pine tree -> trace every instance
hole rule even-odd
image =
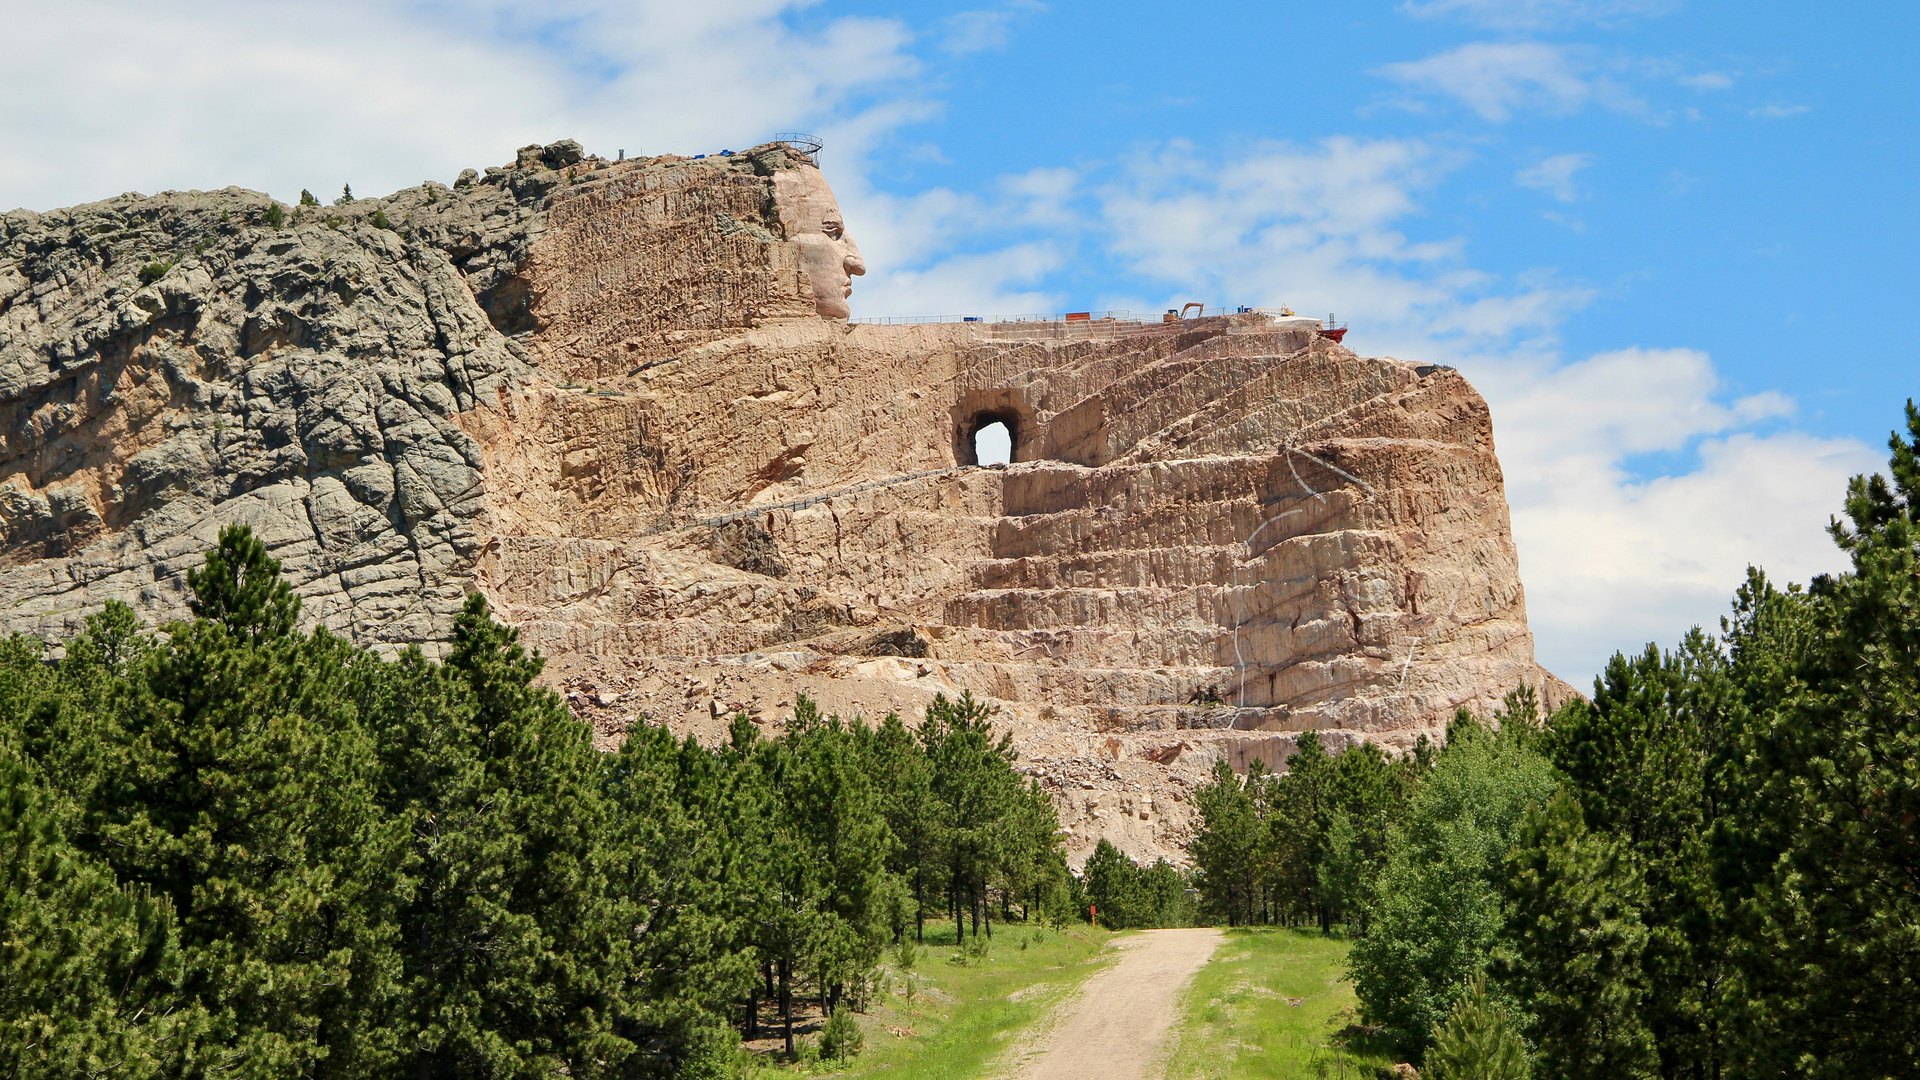
[[[1532,1071],[1528,1051],[1505,1010],[1489,995],[1484,976],[1476,976],[1457,1000],[1436,1033],[1433,1048],[1426,1054],[1427,1075],[1436,1080],[1527,1080]]]
[[[1713,1074],[1729,1065],[1721,1036],[1727,971],[1726,919],[1713,882],[1706,840],[1708,823],[1718,812],[1718,790],[1728,782],[1726,724],[1734,693],[1719,646],[1695,629],[1672,654],[1651,647],[1635,658],[1616,655],[1596,682],[1591,700],[1572,700],[1551,718],[1540,745],[1568,779],[1585,831],[1621,842],[1615,895],[1634,897],[1631,918],[1644,928],[1645,941],[1633,951],[1639,971],[1620,976],[1641,986],[1636,1022],[1650,1035],[1661,1075]]]
[[[1411,791],[1408,771],[1395,767],[1376,744],[1364,741],[1331,759],[1322,809],[1316,820],[1313,862],[1315,904],[1329,926],[1333,922],[1363,922],[1376,875],[1385,858],[1388,836]]]
[[[911,895],[915,941],[924,941],[924,921],[930,898],[943,891],[947,861],[943,823],[934,796],[932,770],[925,747],[916,739],[896,713],[890,713],[865,738],[865,752],[878,790],[887,793],[881,807],[897,844],[888,860],[889,869],[906,884]]]
[[[362,691],[377,696],[385,721],[383,799],[408,826],[415,888],[398,916],[407,993],[402,1032],[405,1072],[417,1076],[586,1074],[633,1054],[633,1046],[613,1030],[620,1010],[619,980],[628,969],[627,910],[611,884],[609,809],[590,732],[552,692],[533,685],[544,662],[519,646],[517,632],[492,620],[483,599],[474,595],[456,621],[453,647],[444,665],[432,666],[413,651],[378,673],[390,679]]]
[[[1103,836],[1085,865],[1084,872],[1087,900],[1098,912],[1097,918],[1100,925],[1114,929],[1122,929],[1152,925],[1147,900],[1142,888],[1140,869]]]
[[[187,571],[188,585],[195,595],[188,605],[196,617],[221,623],[234,634],[256,644],[286,637],[296,625],[302,604],[281,576],[281,564],[268,555],[266,547],[245,525],[223,527],[217,549],[209,553],[202,568]]]
[[[1568,1080],[1624,1080],[1655,1075],[1654,1042],[1646,1021],[1648,992],[1641,966],[1649,935],[1639,918],[1647,903],[1643,881],[1627,842],[1588,831],[1577,797],[1563,789],[1543,809],[1530,812],[1508,866],[1509,903],[1502,968],[1506,983],[1515,988],[1521,1008],[1535,1017],[1529,1028],[1542,1059]]]
[[[1194,912],[1188,896],[1188,882],[1186,874],[1161,857],[1152,865],[1143,869],[1139,877],[1139,886],[1149,913],[1149,925],[1160,927],[1181,927],[1194,925]]]
[[[1010,767],[1015,758],[1010,733],[995,741],[991,733],[991,709],[967,692],[953,701],[939,694],[928,707],[919,732],[933,775],[933,791],[941,812],[949,898],[958,940],[966,935],[970,916],[972,933],[992,936],[990,890],[1007,861],[1003,824],[1024,795],[1018,776]]]
[[[902,939],[915,907],[903,874],[918,874],[922,898],[946,889],[963,926],[990,933],[992,917],[1058,910],[1077,883],[1066,870],[1050,799],[1019,777],[1008,737],[993,738],[990,710],[970,696],[937,700],[917,737],[895,718],[874,731],[823,716],[803,698],[785,737],[769,742],[738,716],[729,746],[710,750],[642,723],[608,756],[554,694],[536,685],[544,662],[470,597],[444,664],[410,648],[391,661],[320,631],[298,632],[299,603],[259,539],[235,526],[190,576],[196,619],[145,632],[130,607],[109,603],[50,665],[39,641],[0,638],[0,964],[0,1064],[30,1075],[282,1076],[720,1077],[732,1070],[734,1009],[775,977],[789,1022],[795,990],[810,984],[842,1033],[887,939]],[[1164,863],[1134,876],[1153,883],[1147,919],[1164,919],[1181,876]]]
[[[170,905],[141,891],[117,887],[105,867],[70,846],[62,832],[55,796],[41,787],[31,767],[0,741],[0,1075],[155,1077],[167,1074],[166,1062],[191,1056],[198,1034],[200,1014],[176,1001],[183,973]]]
[[[678,744],[664,728],[644,723],[630,728],[620,750],[606,759],[606,787],[612,820],[610,880],[620,902],[628,965],[618,1033],[637,1049],[626,1065],[627,1075],[682,1076],[731,1060],[736,1039],[728,1024],[730,1004],[754,988],[755,970],[740,891],[755,853],[743,849],[714,757],[691,739]]]
[[[1920,1036],[1920,837],[1920,552],[1920,409],[1907,402],[1905,436],[1893,434],[1888,474],[1854,477],[1847,491],[1846,520],[1830,526],[1833,537],[1852,562],[1850,573],[1815,580],[1808,594],[1777,590],[1756,573],[1742,591],[1728,635],[1744,705],[1734,736],[1740,783],[1728,785],[1733,807],[1716,823],[1715,856],[1741,938],[1737,953],[1748,1003],[1738,1019],[1750,1036],[1741,1043],[1745,1067],[1760,1075],[1897,1076],[1911,1071]]]
[[[383,1067],[391,1050],[383,1019],[392,995],[391,909],[395,899],[399,826],[381,818],[372,802],[373,750],[344,691],[344,668],[355,650],[320,630],[304,637],[291,629],[298,607],[259,543],[243,528],[223,530],[220,547],[190,579],[201,621],[168,624],[164,642],[122,650],[111,619],[95,625],[94,641],[75,658],[82,669],[92,655],[143,654],[104,721],[90,778],[75,786],[82,803],[75,841],[107,864],[123,887],[148,891],[174,910],[185,971],[182,997],[206,1017],[201,1068],[285,1069],[340,1076]]]
[[[878,959],[889,930],[886,917],[889,879],[885,862],[895,843],[880,809],[880,801],[852,733],[837,719],[789,734],[794,760],[781,792],[796,835],[802,838],[819,874],[819,905],[809,959],[818,979],[824,1011],[831,1012],[849,985],[863,980]]]
[[[1263,883],[1256,869],[1264,830],[1253,800],[1226,760],[1215,762],[1212,780],[1194,792],[1195,804],[1200,816],[1199,829],[1189,850],[1196,867],[1196,879],[1203,910],[1235,927],[1251,922]]]

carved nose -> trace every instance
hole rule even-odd
[[[847,273],[852,276],[863,276],[866,271],[865,263],[857,247],[849,238],[845,241],[847,249],[843,264]]]

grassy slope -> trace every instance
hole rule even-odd
[[[1383,1051],[1357,1044],[1352,1050],[1342,1045],[1341,1030],[1357,1022],[1357,1000],[1343,973],[1348,943],[1311,930],[1234,930],[1187,990],[1184,1023],[1168,1073],[1169,1077],[1229,1080],[1265,1080],[1269,1078],[1370,1078],[1390,1060]]]
[[[902,973],[889,961],[884,979],[889,993],[859,1020],[866,1036],[866,1052],[845,1065],[807,1060],[796,1066],[763,1065],[749,1075],[766,1080],[798,1073],[854,1077],[881,1074],[889,1080],[965,1080],[981,1076],[1009,1044],[1010,1037],[1035,1023],[1069,991],[1113,957],[1103,951],[1113,933],[1074,925],[1062,932],[1017,926],[999,927],[985,959],[963,966],[947,962],[954,953],[952,927],[931,928],[913,971]],[[916,990],[910,999],[905,992],[909,976]]]

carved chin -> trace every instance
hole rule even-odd
[[[815,297],[817,313],[824,317],[845,319],[850,317],[850,305],[844,297],[828,295],[823,295],[816,291]]]

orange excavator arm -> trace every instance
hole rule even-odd
[[[1180,315],[1182,319],[1186,318],[1188,309],[1199,308],[1204,315],[1204,304],[1197,302],[1189,302],[1182,307]]]

